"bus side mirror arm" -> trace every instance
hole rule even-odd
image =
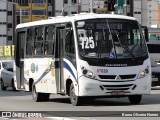
[[[144,29],[144,33],[146,42],[150,41],[149,40],[148,35],[148,30],[147,26],[142,26],[142,29]]]

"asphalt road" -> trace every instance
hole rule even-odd
[[[56,95],[52,95],[50,96],[50,100],[45,102],[33,102],[31,92],[15,91],[11,91],[13,90],[9,88],[8,90],[4,91],[0,91],[0,111],[5,112],[3,111],[12,112],[18,112],[23,113],[21,112],[28,113],[28,112],[35,113],[40,113],[42,117],[48,118],[46,119],[51,119],[50,117],[54,118],[55,119],[60,119],[64,120],[64,118],[77,119],[81,119],[98,120],[96,119],[104,120],[109,117],[110,120],[115,120],[116,118],[119,120],[124,120],[128,118],[128,115],[133,115],[128,119],[133,119],[139,117],[144,114],[145,115],[149,113],[151,115],[155,115],[154,117],[152,116],[149,117],[141,116],[142,119],[146,119],[150,118],[159,119],[160,115],[160,89],[153,89],[151,93],[151,95],[144,95],[140,104],[138,105],[131,105],[128,99],[129,98],[110,98],[96,99],[81,106],[73,106],[70,102],[69,97],[65,96]],[[158,113],[158,117],[156,116]],[[36,120],[35,117],[34,120]]]

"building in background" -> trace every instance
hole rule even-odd
[[[13,41],[15,40],[13,40],[15,37],[15,33],[14,35],[15,31],[15,26],[17,26],[13,23],[15,23],[15,18],[14,20],[15,16],[15,9],[14,4],[10,3],[12,2],[12,0],[8,0],[7,5],[7,12],[8,10],[7,15],[7,34],[6,45],[13,45]]]
[[[14,13],[14,9],[13,4],[8,4],[10,3],[6,0],[2,0],[4,1],[0,1],[0,44],[1,46],[6,45],[6,44],[11,45],[13,40],[13,34],[14,36],[13,31],[15,30],[13,30],[15,27],[13,23],[14,19],[13,20]],[[12,0],[8,0],[10,1]]]
[[[148,9],[149,7],[148,14],[148,26],[151,27],[156,27],[154,28],[160,27],[160,2],[158,2],[155,0],[149,0],[148,3]]]
[[[88,12],[92,11],[90,9],[91,6],[93,7],[93,11],[96,13],[108,13],[121,14],[131,16],[133,16],[133,6],[134,0],[92,0],[93,2],[93,4],[91,5],[91,0],[81,0],[81,11],[84,12]]]
[[[150,27],[156,24],[157,24],[158,20],[157,16],[156,15],[158,12],[157,6],[160,4],[156,1],[154,0],[147,0],[147,2],[144,0],[134,0],[134,8],[133,6],[134,14],[134,18],[135,16],[142,25]]]
[[[78,7],[77,3],[78,5],[78,0],[55,0],[55,10],[52,12],[55,12],[55,16],[60,16],[61,14],[65,15],[76,14],[78,13]]]
[[[132,16],[138,19],[138,20],[142,25],[150,27],[160,27],[160,5],[159,1],[155,0],[0,0],[0,46],[7,45],[12,45],[15,37],[14,35],[15,31],[15,26],[20,23],[22,23],[39,20],[48,19],[48,17],[57,16],[58,16],[62,15],[62,11],[63,11],[63,15],[78,14],[76,13],[85,12],[92,12],[90,8],[93,7],[93,12],[98,13],[110,13],[123,14],[128,16]],[[93,4],[91,4],[91,1],[93,1]]]
[[[143,0],[134,0],[133,7],[134,5],[133,10],[133,15],[136,19],[137,17],[137,19],[142,25],[147,26],[148,24],[148,2],[147,2]]]
[[[30,22],[33,21],[45,19],[49,19],[47,18],[50,17],[54,15],[53,10],[54,7],[52,7],[56,5],[52,4],[52,1],[54,4],[54,0],[0,0],[0,46],[9,45],[13,45],[15,36],[14,37],[15,29],[16,25],[20,23]]]
[[[116,4],[116,0],[81,0],[81,4],[80,9],[81,12],[92,12],[101,14],[104,13],[105,14],[106,13],[110,13],[114,11],[115,11],[115,9],[114,5]],[[91,9],[92,7],[93,9],[94,10]],[[92,1],[92,5],[91,3]]]
[[[6,45],[7,35],[7,20],[8,22],[7,17],[7,3],[5,2],[1,2],[0,0],[0,45]]]
[[[158,27],[159,29],[160,25],[160,1],[156,0],[134,0],[133,11],[133,16],[138,19],[138,20],[142,25],[150,27],[156,27],[156,28]]]
[[[16,22],[17,22],[16,24],[28,22],[35,21],[45,19],[49,18],[48,17],[48,1],[46,0],[16,0]]]

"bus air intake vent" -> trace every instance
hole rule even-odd
[[[132,79],[136,77],[136,74],[131,74],[129,75],[119,75],[122,80],[125,79]],[[115,79],[116,77],[116,75],[100,75],[98,76],[102,79]]]
[[[103,89],[104,88],[107,90],[117,90],[115,91],[120,90],[128,90],[133,87],[133,84],[126,84],[124,85],[103,85]]]

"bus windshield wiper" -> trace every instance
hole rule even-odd
[[[125,49],[126,49],[132,58],[132,59],[136,59],[136,58],[133,54],[132,52],[127,45],[124,44],[124,46],[120,46]]]

